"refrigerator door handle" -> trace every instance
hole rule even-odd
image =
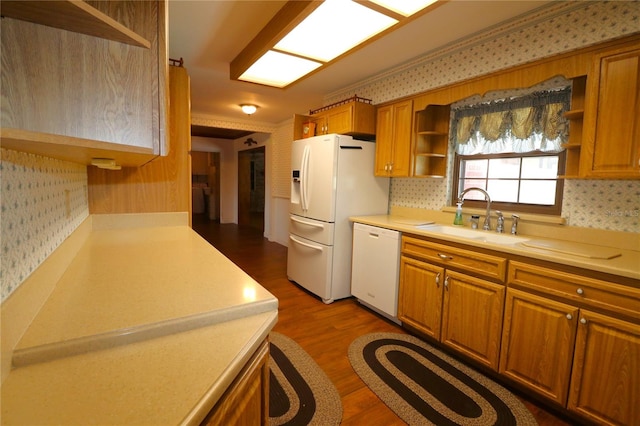
[[[302,172],[301,193],[301,197],[302,209],[306,211],[309,207],[308,191],[309,185],[309,168],[310,146],[308,145],[304,147],[302,162]]]
[[[301,241],[292,236],[290,236],[290,240],[298,244],[314,250],[321,251],[322,251],[322,247],[309,244]]]
[[[324,229],[324,225],[320,224],[312,223],[301,220],[291,216],[290,219],[292,221],[302,224],[312,227],[321,228],[319,229]]]

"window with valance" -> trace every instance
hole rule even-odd
[[[563,113],[570,109],[571,82],[559,77],[532,88],[491,94],[484,97],[477,96],[452,105],[451,139],[455,150],[455,167],[451,205],[457,201],[458,194],[468,187],[479,187],[489,192],[494,209],[551,214],[560,214],[563,184],[558,177],[564,170],[564,154],[562,146],[568,139],[569,125]],[[482,194],[474,191],[469,193],[464,205],[480,208],[483,202]]]
[[[461,155],[490,154],[513,152],[524,153],[535,151],[550,152],[562,151],[561,144],[567,141],[568,125],[563,113],[569,109],[571,88],[569,87],[553,91],[535,92],[531,94],[513,99],[500,100],[478,105],[467,106],[454,110],[452,127],[455,140],[456,152]]]

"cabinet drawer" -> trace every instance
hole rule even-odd
[[[418,258],[447,267],[459,268],[468,273],[474,273],[486,277],[492,278],[504,282],[506,274],[507,259],[465,249],[458,248],[410,237],[402,237],[402,254]]]
[[[511,261],[509,266],[508,285],[529,289],[549,295],[559,297],[582,306],[589,306],[598,308],[640,319],[640,289],[551,269],[515,261]]]

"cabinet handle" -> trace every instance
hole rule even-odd
[[[572,320],[573,317],[572,314],[566,314],[566,318],[569,320]]]
[[[584,317],[580,319],[580,323],[582,324],[586,324],[587,322],[587,321]]]
[[[437,254],[441,259],[446,260],[450,260],[453,258],[450,256],[445,254],[437,253]]]
[[[441,273],[437,273],[436,277],[435,278],[435,282],[437,287],[439,287],[440,281],[440,277]]]
[[[582,288],[578,288],[576,291],[578,295],[582,295],[584,294],[584,290]]]
[[[448,290],[449,280],[449,276],[446,276],[444,283],[444,286],[446,290]]]

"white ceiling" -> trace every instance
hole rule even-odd
[[[324,96],[367,79],[450,44],[478,33],[544,6],[550,1],[502,0],[451,0],[401,28],[369,44],[323,70],[284,89],[278,89],[249,83],[229,80],[229,64],[281,7],[287,1],[275,0],[252,1],[244,0],[169,0],[169,57],[175,59],[182,58],[191,78],[191,96],[192,114],[233,122],[246,122],[248,117],[240,111],[239,104],[252,103],[260,107],[250,119],[262,123],[277,124],[292,117],[294,113],[305,113],[322,106]],[[341,29],[328,26],[326,31],[338,31]]]

